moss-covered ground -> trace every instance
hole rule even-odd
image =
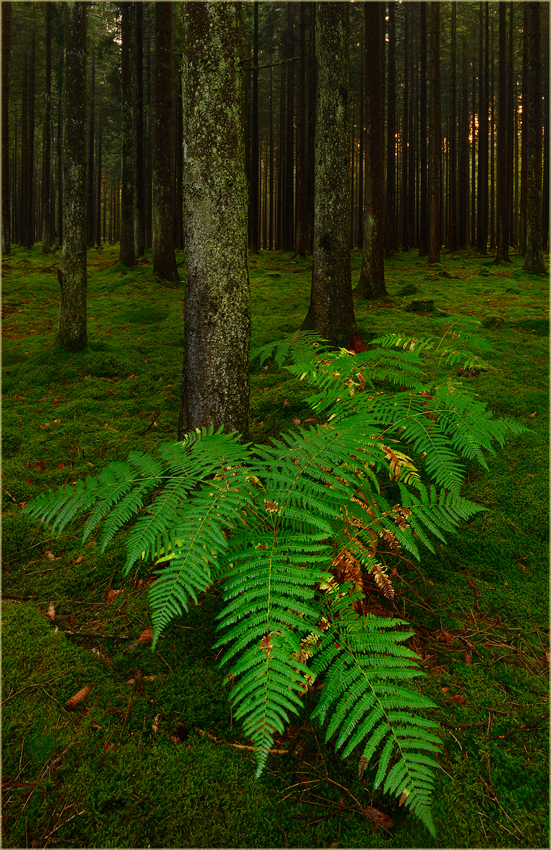
[[[395,256],[387,263],[388,300],[355,304],[363,340],[385,331],[444,334],[461,327],[494,347],[484,355],[491,368],[460,377],[498,413],[515,417],[530,430],[488,459],[488,471],[469,464],[465,493],[486,509],[419,564],[402,558],[397,564],[395,609],[416,627],[416,646],[426,668],[425,691],[436,703],[443,745],[434,803],[437,842],[397,803],[371,791],[369,771],[360,783],[354,756],[342,762],[325,743],[323,732],[303,715],[280,741],[261,780],[254,779],[254,758],[228,704],[228,688],[212,648],[220,592],[215,586],[192,612],[167,629],[155,653],[136,639],[148,627],[147,566],[125,579],[123,535],[101,556],[93,539],[83,546],[77,523],[58,538],[20,512],[25,503],[43,490],[76,480],[135,449],[148,450],[176,436],[183,347],[183,289],[164,286],[153,275],[150,255],[130,271],[117,263],[117,247],[89,250],[89,348],[81,355],[55,350],[59,256],[15,248],[3,265],[2,430],[2,639],[3,847],[548,847],[548,798],[548,280],[523,273],[520,257],[503,268],[470,254],[443,255],[443,265],[429,268],[413,251]],[[263,252],[250,258],[254,347],[285,336],[300,325],[308,306],[311,263],[287,254]],[[251,375],[251,438],[262,441],[305,418],[307,388],[283,373],[253,364]],[[434,299],[436,312],[422,316],[404,309],[412,299]],[[91,690],[73,712],[65,711],[65,702],[85,686]],[[361,254],[352,254],[354,282],[359,276]]]

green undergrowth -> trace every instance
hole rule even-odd
[[[277,743],[264,775],[256,782],[253,755],[228,703],[229,684],[219,671],[213,646],[221,593],[216,585],[188,615],[167,628],[154,653],[137,639],[150,625],[146,594],[151,572],[145,563],[128,579],[123,578],[124,540],[117,537],[102,556],[94,539],[82,546],[79,526],[73,524],[59,539],[21,513],[22,506],[41,491],[82,478],[134,449],[146,451],[176,436],[183,343],[183,286],[166,286],[153,274],[149,255],[132,269],[121,266],[116,246],[89,250],[89,348],[82,354],[65,354],[53,346],[58,309],[57,255],[15,248],[3,266],[2,429],[3,846],[150,847],[545,847],[548,842],[548,280],[523,273],[521,257],[504,267],[470,254],[443,255],[442,265],[430,267],[413,252],[396,255],[385,264],[389,297],[377,302],[356,301],[356,317],[364,342],[384,332],[439,336],[447,345],[457,332],[469,337],[464,347],[483,357],[487,366],[460,374],[428,361],[427,368],[467,385],[498,414],[512,416],[530,429],[488,460],[488,471],[468,463],[464,495],[485,508],[417,566],[402,555],[392,562],[395,604],[384,601],[374,585],[372,603],[411,622],[416,634],[411,646],[424,659],[424,693],[440,707],[436,715],[444,745],[433,805],[437,842],[400,806],[371,791],[374,770],[359,780],[355,759],[338,760],[306,713]],[[263,252],[250,258],[254,348],[289,335],[299,327],[309,304],[311,261],[281,253]],[[305,399],[311,390],[270,362],[251,368],[251,438],[258,442],[313,417]],[[434,301],[434,312],[421,314],[404,309],[414,300]],[[65,702],[86,686],[91,690],[72,712],[65,711]],[[352,253],[353,283],[358,279],[362,255]]]

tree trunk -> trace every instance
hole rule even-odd
[[[286,165],[285,178],[285,197],[284,230],[285,237],[284,250],[294,251],[295,239],[294,216],[294,64],[291,60],[293,56],[294,29],[293,25],[294,3],[287,3],[287,54],[289,60],[287,64],[286,130],[286,152],[285,161]]]
[[[43,130],[43,174],[42,197],[42,250],[45,254],[49,253],[51,246],[51,210],[50,206],[51,172],[51,51],[52,44],[51,31],[51,6],[48,2],[45,6],[45,107]]]
[[[419,257],[427,256],[428,252],[428,200],[427,177],[427,49],[427,3],[421,2],[420,31],[420,48],[421,52],[420,59],[420,191],[419,214]]]
[[[94,194],[94,155],[95,133],[95,53],[92,54],[90,97],[89,124],[88,139],[87,182],[87,243],[88,247],[93,247],[95,243],[95,235],[94,231],[95,225]]]
[[[440,3],[432,1],[431,6],[430,60],[430,95],[429,128],[429,242],[428,264],[440,262],[440,199],[441,177],[441,126],[440,63]]]
[[[134,54],[135,84],[135,151],[136,158],[134,200],[134,234],[135,254],[137,258],[143,257],[145,250],[145,195],[144,172],[144,97],[143,74],[143,3],[137,1],[134,5]]]
[[[11,248],[11,223],[9,157],[9,78],[11,51],[11,26],[12,6],[11,2],[3,2],[2,7],[2,149],[3,153],[2,162],[2,251],[4,256],[9,256]]]
[[[356,243],[359,250],[363,249],[364,194],[365,192],[364,183],[365,138],[364,130],[365,120],[364,112],[365,98],[365,56],[366,52],[365,27],[360,26],[360,76],[359,99],[359,140],[358,163],[358,203],[357,226],[357,234]]]
[[[405,4],[403,8],[404,24],[404,48],[403,63],[404,73],[403,96],[403,116],[401,138],[402,159],[401,180],[401,245],[402,251],[407,252],[410,246],[408,211],[408,174],[409,112],[409,52],[410,18],[408,8]]]
[[[388,59],[387,82],[387,144],[386,177],[385,224],[385,256],[390,257],[396,248],[395,178],[396,158],[396,141],[395,137],[396,131],[396,91],[395,68],[395,43],[396,39],[395,26],[395,0],[390,0],[388,7]]]
[[[253,53],[251,123],[251,157],[250,180],[250,248],[253,253],[258,253],[259,249],[259,113],[258,90],[259,77],[258,66],[258,22],[259,4],[257,0],[253,5]]]
[[[171,91],[172,41],[172,2],[155,2],[155,100],[153,162],[153,269],[161,278],[170,281],[177,279],[177,270],[175,257],[171,173],[171,120],[172,108]]]
[[[29,249],[33,247],[34,241],[34,146],[35,118],[35,84],[36,62],[36,42],[35,19],[36,4],[32,2],[32,35],[28,82],[28,118],[27,155],[25,165],[26,169],[25,186],[25,196],[24,247]]]
[[[542,110],[541,87],[541,2],[527,2],[527,89],[528,123],[527,146],[527,220],[526,251],[523,270],[535,274],[546,274],[546,267],[543,259],[542,238]]]
[[[488,51],[489,45],[488,2],[480,2],[480,43],[479,98],[479,136],[478,159],[478,207],[477,230],[477,249],[479,254],[483,256],[487,255],[489,209],[488,198],[488,66],[489,60]]]
[[[457,0],[452,0],[451,9],[452,13],[451,22],[451,65],[450,98],[449,143],[449,221],[448,250],[452,252],[456,251],[458,246],[457,221],[457,154],[456,147],[457,125],[456,102],[456,50],[457,28]]]
[[[242,108],[243,85],[240,67],[241,53],[241,6],[235,3],[184,3],[187,50],[183,62],[184,97],[184,193],[186,240],[185,349],[178,435],[180,440],[186,432],[210,424],[246,435],[248,427],[249,393],[249,354],[251,319],[247,253],[247,189]]]
[[[384,149],[383,128],[383,70],[382,66],[383,44],[382,26],[384,3],[378,2],[364,3],[365,17],[366,76],[366,111],[365,115],[366,127],[365,142],[366,150],[365,173],[365,202],[362,267],[356,292],[361,298],[370,300],[387,296],[384,273],[384,238],[383,153]]]
[[[309,25],[310,29],[308,43],[309,50],[308,67],[308,108],[307,171],[307,196],[308,218],[308,254],[313,255],[314,223],[314,196],[315,174],[314,152],[315,138],[316,79],[315,42],[315,31],[316,3],[312,2],[309,4]]]
[[[498,233],[496,259],[495,263],[510,262],[508,251],[509,241],[509,205],[507,189],[507,110],[506,43],[506,6],[504,0],[498,4],[499,24],[498,93],[498,121],[497,144],[497,195]]]
[[[97,174],[96,191],[96,201],[95,208],[96,222],[95,229],[96,247],[100,248],[102,240],[101,237],[101,201],[102,179],[102,115],[99,111],[98,119],[99,129],[97,149],[97,161],[96,170]]]
[[[306,258],[308,237],[307,204],[307,143],[306,82],[306,2],[300,2],[298,13],[299,71],[297,98],[297,199],[295,245],[295,254]]]
[[[134,201],[135,167],[134,109],[135,93],[133,61],[133,4],[129,2],[121,3],[122,17],[121,90],[122,124],[121,128],[122,144],[121,189],[120,213],[121,217],[120,248],[120,260],[125,266],[132,267],[135,263],[134,224]]]
[[[314,330],[334,345],[347,340],[357,328],[355,319],[351,285],[349,159],[348,84],[350,10],[348,3],[332,2],[318,2],[316,10],[316,36],[317,82],[315,149],[315,209],[313,267],[310,306],[302,327],[307,330]]]
[[[87,345],[86,196],[86,8],[87,2],[66,2],[64,8],[64,70],[63,155],[64,184],[63,201],[63,245],[59,276],[61,291],[59,323],[57,343],[69,351],[83,350]]]

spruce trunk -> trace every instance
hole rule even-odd
[[[211,424],[246,435],[248,427],[249,395],[249,355],[251,320],[249,281],[247,264],[248,192],[245,169],[245,146],[242,109],[243,81],[241,67],[241,6],[233,3],[192,3],[184,5],[185,45],[183,64],[185,247],[186,255],[186,273],[184,361],[179,427],[179,440],[188,431]]]

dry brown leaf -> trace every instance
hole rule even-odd
[[[50,602],[46,615],[50,620],[54,620],[56,615],[55,607],[54,606],[53,602]]]
[[[466,650],[464,653],[463,659],[464,663],[468,665],[472,665],[472,654],[470,651]]]
[[[80,703],[87,697],[91,690],[91,686],[86,686],[80,690],[71,698],[66,702],[64,706],[66,711],[72,711]]]
[[[150,628],[146,628],[140,635],[137,641],[139,643],[144,643],[148,644],[152,643],[153,637],[153,630]]]
[[[457,704],[464,704],[466,701],[464,697],[460,695],[455,695],[450,697],[446,700],[446,704],[452,703]]]
[[[48,551],[45,554],[48,559],[55,560],[56,558],[56,557],[52,552]]]
[[[120,594],[124,592],[124,589],[122,589],[116,590],[111,588],[108,593],[107,596],[107,602],[111,602]]]
[[[399,799],[399,806],[402,806],[405,801],[409,795],[409,791],[408,790],[404,790],[401,795]]]
[[[375,808],[367,806],[363,810],[363,812],[366,817],[385,829],[390,830],[393,825],[392,819],[386,814]]]
[[[80,557],[79,555],[75,561],[76,564],[80,563],[84,560],[84,556],[81,555]]]

